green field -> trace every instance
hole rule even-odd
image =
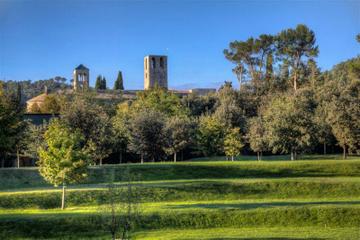
[[[109,239],[110,234],[102,222],[101,206],[106,202],[106,183],[112,180],[121,187],[123,183],[119,181],[127,166],[132,172],[141,173],[141,179],[135,183],[142,197],[141,214],[134,237],[136,239],[205,239],[209,240],[222,239],[263,239],[360,239],[360,158],[354,157],[342,161],[340,156],[302,156],[302,160],[288,162],[284,156],[271,156],[260,162],[251,157],[244,156],[234,162],[227,162],[222,158],[208,159],[204,158],[180,163],[165,163],[114,165],[99,167],[92,167],[87,182],[69,187],[67,198],[67,210],[59,210],[61,191],[45,183],[39,175],[36,168],[10,169],[0,169],[0,239]]]

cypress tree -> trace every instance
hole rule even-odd
[[[114,90],[124,90],[123,81],[122,72],[120,71],[119,70],[117,78],[114,84]]]
[[[106,79],[107,78],[103,77],[101,83],[101,88],[102,90],[106,90],[107,86],[106,85]]]
[[[102,89],[102,76],[100,75],[98,75],[96,79],[95,88],[96,90],[101,89]]]

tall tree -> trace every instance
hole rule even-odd
[[[119,70],[117,78],[114,84],[114,90],[124,90],[123,79],[122,72],[120,71]]]
[[[284,60],[288,62],[291,68],[293,77],[292,82],[293,87],[295,91],[298,89],[298,81],[301,67],[304,58],[315,57],[317,56],[319,51],[316,42],[315,33],[311,30],[305,25],[300,24],[294,29],[287,29],[280,32],[277,36],[277,45],[278,55]]]
[[[217,93],[218,100],[216,105],[216,109],[214,115],[219,121],[224,123],[229,129],[236,126],[241,127],[241,128],[245,126],[245,122],[244,111],[240,108],[239,97],[238,92],[233,89],[231,82],[226,82],[220,89]]]
[[[273,36],[264,34],[259,36],[259,38],[250,38],[245,41],[237,41],[231,42],[228,49],[224,50],[225,57],[229,60],[238,65],[234,72],[240,77],[242,82],[244,76],[246,76],[245,73],[247,73],[252,82],[253,87],[255,88],[256,92],[262,87],[262,81],[264,74],[265,59],[266,59],[268,54],[271,54],[273,47]]]
[[[0,153],[1,167],[4,167],[5,165],[6,156],[11,152],[13,153],[16,145],[19,140],[19,133],[23,130],[24,126],[23,117],[23,110],[16,93],[9,95],[4,93],[2,84],[0,82]]]
[[[40,148],[39,153],[40,158],[39,163],[39,171],[46,181],[56,186],[62,185],[62,196],[61,209],[65,209],[65,199],[66,185],[72,183],[77,183],[83,180],[87,177],[87,160],[88,158],[81,146],[81,142],[84,140],[82,135],[78,131],[74,132],[72,131],[57,119],[56,119],[50,123],[48,129],[45,133],[45,140],[47,144],[47,148]]]
[[[333,96],[332,100],[327,104],[327,123],[332,127],[332,132],[338,141],[339,145],[343,148],[343,158],[346,159],[348,152],[352,152],[360,149],[360,82],[352,84],[348,87],[338,96]]]
[[[104,77],[103,76],[101,83],[101,88],[102,90],[106,90],[107,88],[106,78]]]
[[[101,75],[98,75],[96,79],[95,85],[95,89],[97,90],[102,89],[102,81],[103,79]]]

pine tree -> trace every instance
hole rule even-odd
[[[124,90],[123,81],[122,72],[120,71],[119,70],[117,78],[114,84],[114,90]]]
[[[103,77],[101,83],[101,88],[99,89],[106,90],[107,88],[106,83],[106,79],[107,78]]]

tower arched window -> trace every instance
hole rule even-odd
[[[151,60],[151,66],[154,70],[156,67],[156,62],[154,57],[152,57]]]
[[[164,68],[164,60],[162,56],[160,59],[160,67],[163,68]]]

